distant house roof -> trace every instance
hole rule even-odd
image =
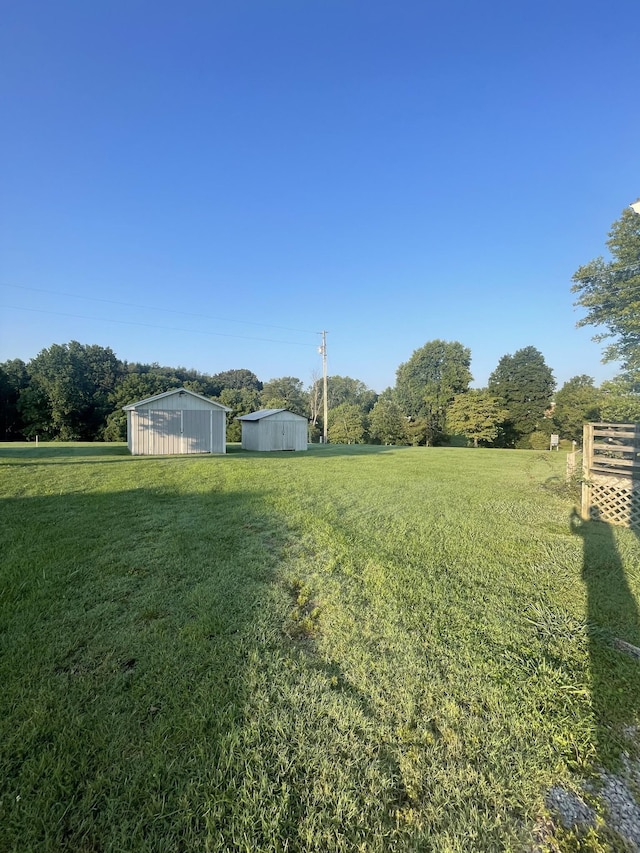
[[[285,412],[298,418],[307,419],[302,416],[283,408],[279,408],[277,409],[269,409],[261,410],[241,416],[237,416],[236,420],[241,421],[257,421],[272,416],[272,415]]]
[[[209,404],[228,412],[232,410],[218,402],[185,388],[176,388],[138,401],[122,407],[125,411],[130,410],[134,410],[139,407],[173,395],[188,396],[204,401]]]

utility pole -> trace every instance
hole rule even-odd
[[[327,426],[328,406],[327,383],[327,361],[326,330],[318,334],[322,334],[322,343],[319,348],[319,352],[322,356],[323,364],[323,443],[327,445]]]

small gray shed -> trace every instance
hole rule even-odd
[[[308,423],[307,418],[285,409],[267,409],[254,412],[237,418],[242,423],[242,448],[246,450],[264,451],[299,450],[307,450],[308,435],[307,437]]]
[[[231,410],[221,404],[187,389],[182,388],[168,391],[122,407],[127,413],[127,444],[132,455],[156,455],[210,453],[226,453],[226,413]]]

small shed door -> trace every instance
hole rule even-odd
[[[288,421],[290,422],[282,422],[282,450],[296,450],[296,435],[295,437],[296,426],[295,422]]]

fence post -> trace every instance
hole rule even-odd
[[[593,452],[593,424],[584,424],[583,431],[583,476],[582,489],[581,512],[583,520],[590,520],[591,500],[590,471]]]

